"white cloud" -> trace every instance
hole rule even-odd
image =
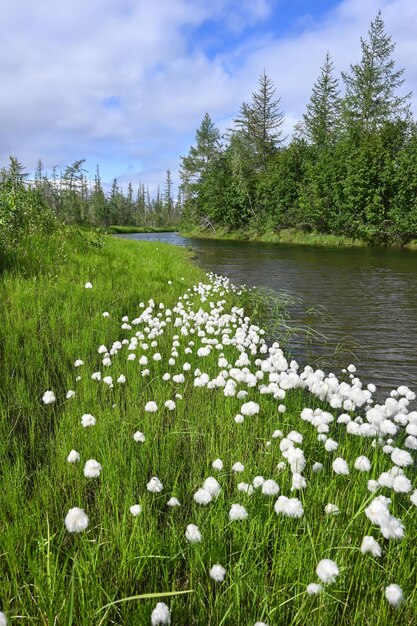
[[[320,20],[304,15],[286,37],[278,38],[273,31],[272,9],[281,6],[271,0],[164,0],[139,2],[132,0],[74,0],[70,3],[58,3],[47,0],[28,3],[24,0],[8,0],[2,9],[7,31],[2,33],[0,121],[0,163],[5,163],[9,154],[14,154],[32,170],[39,156],[50,169],[55,163],[60,167],[79,158],[86,157],[92,175],[97,162],[102,164],[103,178],[148,182],[154,189],[158,181],[163,184],[166,169],[177,170],[180,153],[185,155],[206,110],[222,125],[236,115],[242,101],[249,99],[263,67],[273,80],[287,117],[286,130],[302,115],[327,50],[331,53],[338,72],[360,58],[360,36],[366,36],[370,22],[381,7],[387,31],[397,43],[395,55],[399,67],[406,67],[407,88],[417,90],[417,42],[414,32],[417,21],[417,4],[412,0],[344,0]],[[228,34],[235,45],[221,47],[218,40]],[[252,36],[245,39],[245,27],[251,24]],[[207,41],[214,47],[208,52]]]

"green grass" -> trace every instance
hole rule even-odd
[[[364,241],[348,237],[317,233],[306,233],[292,228],[277,231],[269,230],[262,232],[258,232],[250,230],[245,230],[229,231],[222,229],[215,230],[217,231],[196,229],[191,231],[181,233],[186,236],[198,238],[206,238],[224,240],[233,240],[260,241],[268,243],[277,243],[337,247],[341,246],[348,247],[362,247],[368,245]]]
[[[112,358],[111,367],[103,367],[97,348],[151,329],[151,323],[121,329],[122,317],[137,318],[143,310],[138,304],[154,299],[156,316],[161,302],[172,309],[177,302],[201,307],[192,289],[187,300],[177,298],[205,277],[183,249],[157,243],[123,241],[111,238],[97,239],[64,231],[55,238],[33,244],[32,250],[3,273],[0,288],[1,413],[0,462],[1,483],[0,498],[0,610],[5,611],[11,623],[86,625],[147,625],[156,602],[164,600],[171,608],[173,625],[250,626],[260,620],[272,625],[399,625],[416,623],[416,508],[410,505],[409,496],[383,491],[393,499],[392,513],[404,521],[407,536],[400,542],[384,541],[362,512],[372,498],[366,481],[391,465],[388,457],[368,439],[348,436],[344,427],[332,423],[330,435],[339,441],[338,453],[326,454],[312,426],[298,417],[303,407],[329,407],[300,389],[287,392],[285,413],[281,414],[273,397],[239,384],[261,408],[259,416],[247,417],[240,426],[233,420],[245,400],[224,396],[221,389],[195,388],[193,372],[198,367],[212,378],[219,373],[217,349],[207,357],[196,356],[202,340],[190,319],[187,336],[169,322],[154,348],[138,348],[135,361],[127,361],[127,346]],[[239,481],[251,482],[256,475],[277,479],[283,495],[292,496],[290,470],[278,472],[277,463],[282,460],[278,439],[270,438],[277,427],[287,434],[296,428],[304,437],[307,489],[300,496],[306,513],[300,520],[276,516],[274,500],[256,491],[251,497],[236,490]],[[317,580],[314,569],[321,558],[335,558],[341,572],[336,583],[314,598],[305,594],[306,584]],[[193,502],[193,495],[209,475],[214,475],[223,487],[218,499],[204,507]],[[91,520],[85,533],[69,534],[63,525],[66,512],[75,505],[84,509]],[[225,310],[245,300],[256,309],[253,296],[225,292],[222,287],[201,305],[206,310],[225,297]],[[407,602],[395,610],[382,597],[385,586],[393,582],[401,585]],[[373,534],[384,549],[381,560],[360,553],[359,547],[364,534]],[[85,461],[94,457],[104,468],[99,478],[88,479],[82,474]],[[335,456],[346,458],[352,471],[349,476],[334,476],[330,464]],[[250,514],[244,522],[229,522],[228,512],[232,503],[241,503]],[[92,372],[99,371],[116,379],[124,373],[127,382],[111,387],[91,379]],[[370,476],[353,470],[353,461],[360,454],[367,454],[373,463]],[[197,524],[204,538],[201,544],[188,544],[183,533],[189,523]],[[186,361],[192,366],[183,383],[161,380],[164,372],[180,373]],[[224,583],[212,582],[207,571],[217,562],[228,570]],[[165,486],[160,494],[148,493],[145,484],[156,474]],[[329,501],[338,505],[342,513],[334,518],[324,515],[324,507]],[[91,412],[98,420],[94,427],[82,428],[81,415]],[[52,388],[58,401],[46,406],[41,403],[42,394]],[[65,459],[72,448],[80,452],[82,462],[70,465]],[[224,345],[223,352],[232,364],[239,356],[233,346]],[[175,366],[169,366],[174,334],[179,336]],[[145,403],[153,399],[160,409],[155,413],[144,412]],[[324,463],[323,473],[314,475],[310,466],[315,460]],[[175,495],[183,506],[170,510],[165,502]],[[140,445],[131,437],[137,429],[145,433],[146,441]],[[178,394],[174,412],[164,408],[164,402]],[[143,512],[134,519],[128,508],[139,502]],[[243,473],[235,474],[230,467],[238,460],[246,466]],[[219,456],[225,463],[219,473],[210,465]],[[139,366],[140,355],[148,354],[149,365]],[[189,341],[195,341],[192,354],[184,353]],[[163,356],[159,362],[149,357],[156,350]],[[66,399],[68,389],[76,389],[76,398]],[[86,364],[74,369],[78,357]],[[83,288],[89,280],[94,288]],[[149,377],[140,375],[148,367]]]
[[[176,232],[179,228],[172,226],[161,227],[143,226],[144,227],[136,226],[126,226],[112,225],[107,229],[109,233],[114,234],[144,233],[151,233],[172,232]]]

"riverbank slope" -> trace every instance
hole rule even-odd
[[[194,238],[221,240],[254,241],[269,243],[275,243],[320,246],[343,247],[365,247],[370,245],[364,240],[341,236],[313,232],[309,233],[304,232],[291,228],[278,231],[268,230],[261,233],[249,230],[244,230],[230,231],[222,228],[212,229],[180,229],[180,233],[184,236]],[[403,247],[410,250],[417,250],[417,241],[413,241]]]

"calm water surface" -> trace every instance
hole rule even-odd
[[[128,234],[126,237],[139,240],[157,240],[193,248],[197,256],[197,263],[207,270],[229,277],[234,284],[260,285],[292,294],[298,302],[290,306],[292,326],[311,327],[318,335],[307,337],[302,333],[290,339],[288,349],[302,365],[315,363],[336,372],[353,361],[357,365],[358,375],[364,383],[374,382],[383,394],[403,383],[417,392],[417,252],[377,248],[331,248],[247,242],[200,240],[185,238],[176,233]]]

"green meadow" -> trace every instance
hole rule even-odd
[[[0,607],[9,623],[77,626],[154,624],[231,626],[238,625],[411,625],[417,623],[415,452],[413,448],[395,464],[390,454],[397,446],[402,450],[416,429],[417,414],[409,411],[410,391],[402,390],[380,411],[386,421],[384,433],[361,436],[372,391],[362,396],[352,374],[341,374],[342,389],[311,369],[302,379],[302,366],[287,362],[276,343],[271,350],[259,325],[261,304],[256,294],[209,277],[190,261],[189,251],[164,244],[128,241],[73,229],[61,229],[52,235],[36,236],[14,256],[9,254],[0,281],[1,434],[0,439]],[[320,560],[334,561],[338,572],[325,581],[315,572]],[[381,557],[360,550],[364,536],[373,536],[381,550]],[[371,520],[365,510],[380,495],[391,498]],[[71,508],[84,510],[78,529],[66,518]],[[359,456],[366,456],[371,467],[362,472],[354,466]],[[402,597],[384,595],[387,585],[400,585]],[[154,611],[158,602],[166,603],[170,617],[160,617]],[[197,526],[202,541],[190,541],[190,524]],[[85,463],[95,460],[98,475],[90,476]],[[346,461],[349,473],[337,471],[336,458]],[[48,390],[56,400],[46,404],[42,399]],[[72,450],[79,454],[79,461],[67,461]],[[294,499],[291,511],[284,498]],[[167,505],[175,497],[180,506]]]

